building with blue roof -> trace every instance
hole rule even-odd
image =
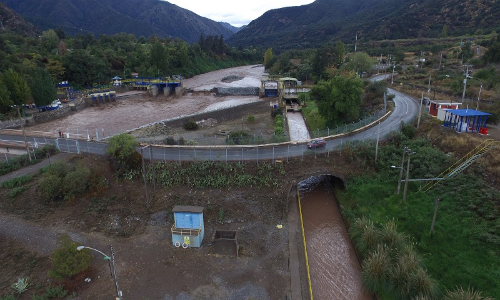
[[[491,114],[479,111],[472,109],[457,109],[455,110],[446,110],[443,126],[450,128],[458,132],[477,132],[483,134],[487,134],[486,124],[488,118]]]

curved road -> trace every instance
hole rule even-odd
[[[358,140],[375,140],[378,136],[382,137],[393,131],[399,130],[402,122],[408,122],[417,116],[419,105],[416,100],[405,94],[389,89],[389,93],[394,94],[395,109],[384,121],[363,131],[350,135],[341,135],[327,139],[327,145],[324,149],[312,150],[307,150],[304,143],[295,143],[291,142],[279,144],[240,146],[155,146],[152,151],[154,160],[185,161],[201,160],[220,161],[233,161],[286,160],[290,157],[302,157],[336,150],[340,148],[347,142]],[[88,153],[102,155],[106,153],[107,143],[59,138],[57,139],[50,138],[28,137],[28,142],[42,145],[48,143],[57,144],[61,152],[82,153]],[[0,140],[9,140],[24,141],[23,136],[9,135],[0,135]],[[145,149],[143,155],[146,159],[150,158],[150,149]],[[384,76],[378,76],[370,80],[381,80]]]

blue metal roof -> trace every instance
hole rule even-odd
[[[456,110],[448,110],[447,112],[455,115],[462,116],[487,116],[491,115],[491,114],[479,111],[477,111],[473,109],[458,109]]]

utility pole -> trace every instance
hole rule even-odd
[[[430,232],[432,235],[433,229],[434,231],[435,222],[437,214],[437,211],[440,200],[439,196],[437,199],[436,197],[435,208],[434,213],[431,226]]]
[[[466,66],[465,77],[463,82],[464,84],[464,86],[462,98],[462,104],[463,104],[465,97],[467,81],[467,79],[469,76],[469,67],[472,67],[472,65],[464,65],[465,68]]]
[[[422,94],[420,103],[419,110],[417,125],[417,129],[419,129],[419,127],[422,111],[423,95],[423,91]]]
[[[114,246],[110,245],[111,256],[111,260],[113,268],[113,276],[115,284],[116,292],[117,295],[116,300],[121,300],[122,298],[122,292],[119,288],[117,279],[116,270],[114,252],[113,247]]]
[[[408,150],[408,157],[406,173],[405,184],[403,195],[403,202],[406,203],[407,188],[408,188],[409,177],[410,163],[411,155],[412,155],[416,152],[412,152],[409,148]]]
[[[398,180],[397,195],[401,194],[400,193],[400,190],[402,178],[403,173],[404,169],[404,165],[405,153],[407,152],[408,148],[405,146],[403,149],[402,154],[402,158],[401,162],[399,178]]]
[[[428,86],[427,95],[429,97],[426,97],[430,99],[430,91],[431,77],[431,73],[429,76]]]
[[[355,47],[354,52],[358,51],[357,50],[357,42],[358,38],[357,33],[356,31],[355,43]]]
[[[476,105],[476,110],[478,110],[479,106],[480,98],[483,85],[481,82],[479,93],[478,96],[477,107]]]
[[[395,68],[395,62],[393,62],[393,67],[391,79],[391,85],[393,85],[394,72]]]
[[[32,160],[31,155],[29,149],[29,144],[28,144],[26,135],[24,125],[24,121],[21,115],[20,109],[21,107],[17,105],[16,106],[20,119],[21,127],[24,138],[26,148],[30,163]]]

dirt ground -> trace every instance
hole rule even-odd
[[[117,294],[107,264],[100,255],[96,255],[91,270],[69,281],[58,281],[46,276],[51,264],[49,257],[57,246],[57,240],[64,232],[80,243],[110,253],[109,245],[113,245],[116,256],[118,282],[125,299],[284,299],[289,295],[288,247],[288,233],[286,229],[287,200],[290,183],[285,175],[281,176],[277,187],[255,187],[223,189],[195,189],[188,187],[158,188],[154,193],[151,186],[149,192],[152,197],[152,205],[146,206],[144,186],[139,180],[117,180],[114,171],[104,158],[89,156],[71,156],[65,159],[71,163],[89,166],[106,187],[68,202],[45,201],[39,194],[38,175],[29,183],[25,184],[26,190],[16,197],[9,196],[9,189],[0,189],[0,256],[2,263],[2,275],[0,281],[0,297],[12,293],[11,283],[28,276],[33,284],[19,299],[31,299],[34,294],[42,294],[48,285],[63,284],[71,292],[77,293],[75,299],[111,299]],[[30,130],[49,131],[54,128],[74,128],[89,124],[98,127],[118,128],[123,131],[161,120],[202,111],[250,101],[258,101],[258,97],[216,97],[209,95],[187,96],[138,100],[121,100],[106,106],[91,107],[65,118],[31,127]],[[172,245],[170,229],[173,223],[172,208],[176,205],[196,205],[204,207],[205,235],[201,248],[178,249]],[[184,81],[185,86],[194,90],[205,90],[218,85],[224,77],[234,75],[241,79],[220,86],[232,86],[259,82],[263,68],[250,66],[216,72],[210,75],[202,75]],[[238,232],[239,257],[219,255],[214,252],[212,241],[215,230],[234,230]],[[253,123],[239,120],[206,129],[207,135],[237,127],[266,133],[273,128],[269,114],[256,115]],[[257,167],[249,164],[250,169]],[[276,226],[283,225],[283,230]]]
[[[42,285],[56,282],[46,276],[51,263],[48,257],[54,249],[57,238],[63,233],[69,234],[74,240],[109,253],[108,245],[112,244],[115,249],[119,282],[125,299],[286,299],[289,278],[287,265],[288,241],[288,232],[275,226],[286,222],[286,203],[288,184],[286,178],[281,178],[279,188],[199,189],[179,187],[165,189],[158,187],[155,194],[150,188],[153,199],[151,206],[147,208],[143,184],[138,180],[116,180],[114,172],[104,158],[89,156],[73,156],[68,161],[88,165],[110,186],[100,191],[95,191],[69,202],[56,202],[43,200],[38,194],[37,179],[40,175],[27,185],[27,190],[17,197],[9,198],[7,189],[0,189],[2,225],[0,242],[3,274],[0,283],[0,295],[5,295],[13,291],[10,286],[19,277],[30,277],[35,284]],[[204,207],[205,235],[201,248],[182,249],[172,246],[170,229],[173,223],[171,210],[176,205],[196,205]],[[80,277],[65,283],[68,288],[79,293],[77,299],[108,299],[114,296],[113,284],[110,280],[106,262],[96,255],[93,266],[94,270],[84,275],[92,280],[89,284]],[[215,230],[237,230],[239,235],[239,257],[217,255],[213,252],[212,237]],[[36,289],[32,289],[19,299],[29,299]]]
[[[206,92],[187,92],[182,96],[178,97],[172,96],[163,96],[151,97],[145,93],[141,96],[136,96],[113,102],[87,108],[65,117],[29,127],[28,130],[35,131],[56,132],[60,129],[64,132],[80,133],[88,131],[92,133],[97,129],[117,133],[137,128],[149,124],[182,116],[258,101],[263,101],[257,96],[233,96],[217,97],[209,91],[215,87],[259,87],[261,77],[264,73],[264,66],[244,66],[211,72],[183,80],[182,85],[186,90]],[[237,79],[226,82],[228,77]]]

